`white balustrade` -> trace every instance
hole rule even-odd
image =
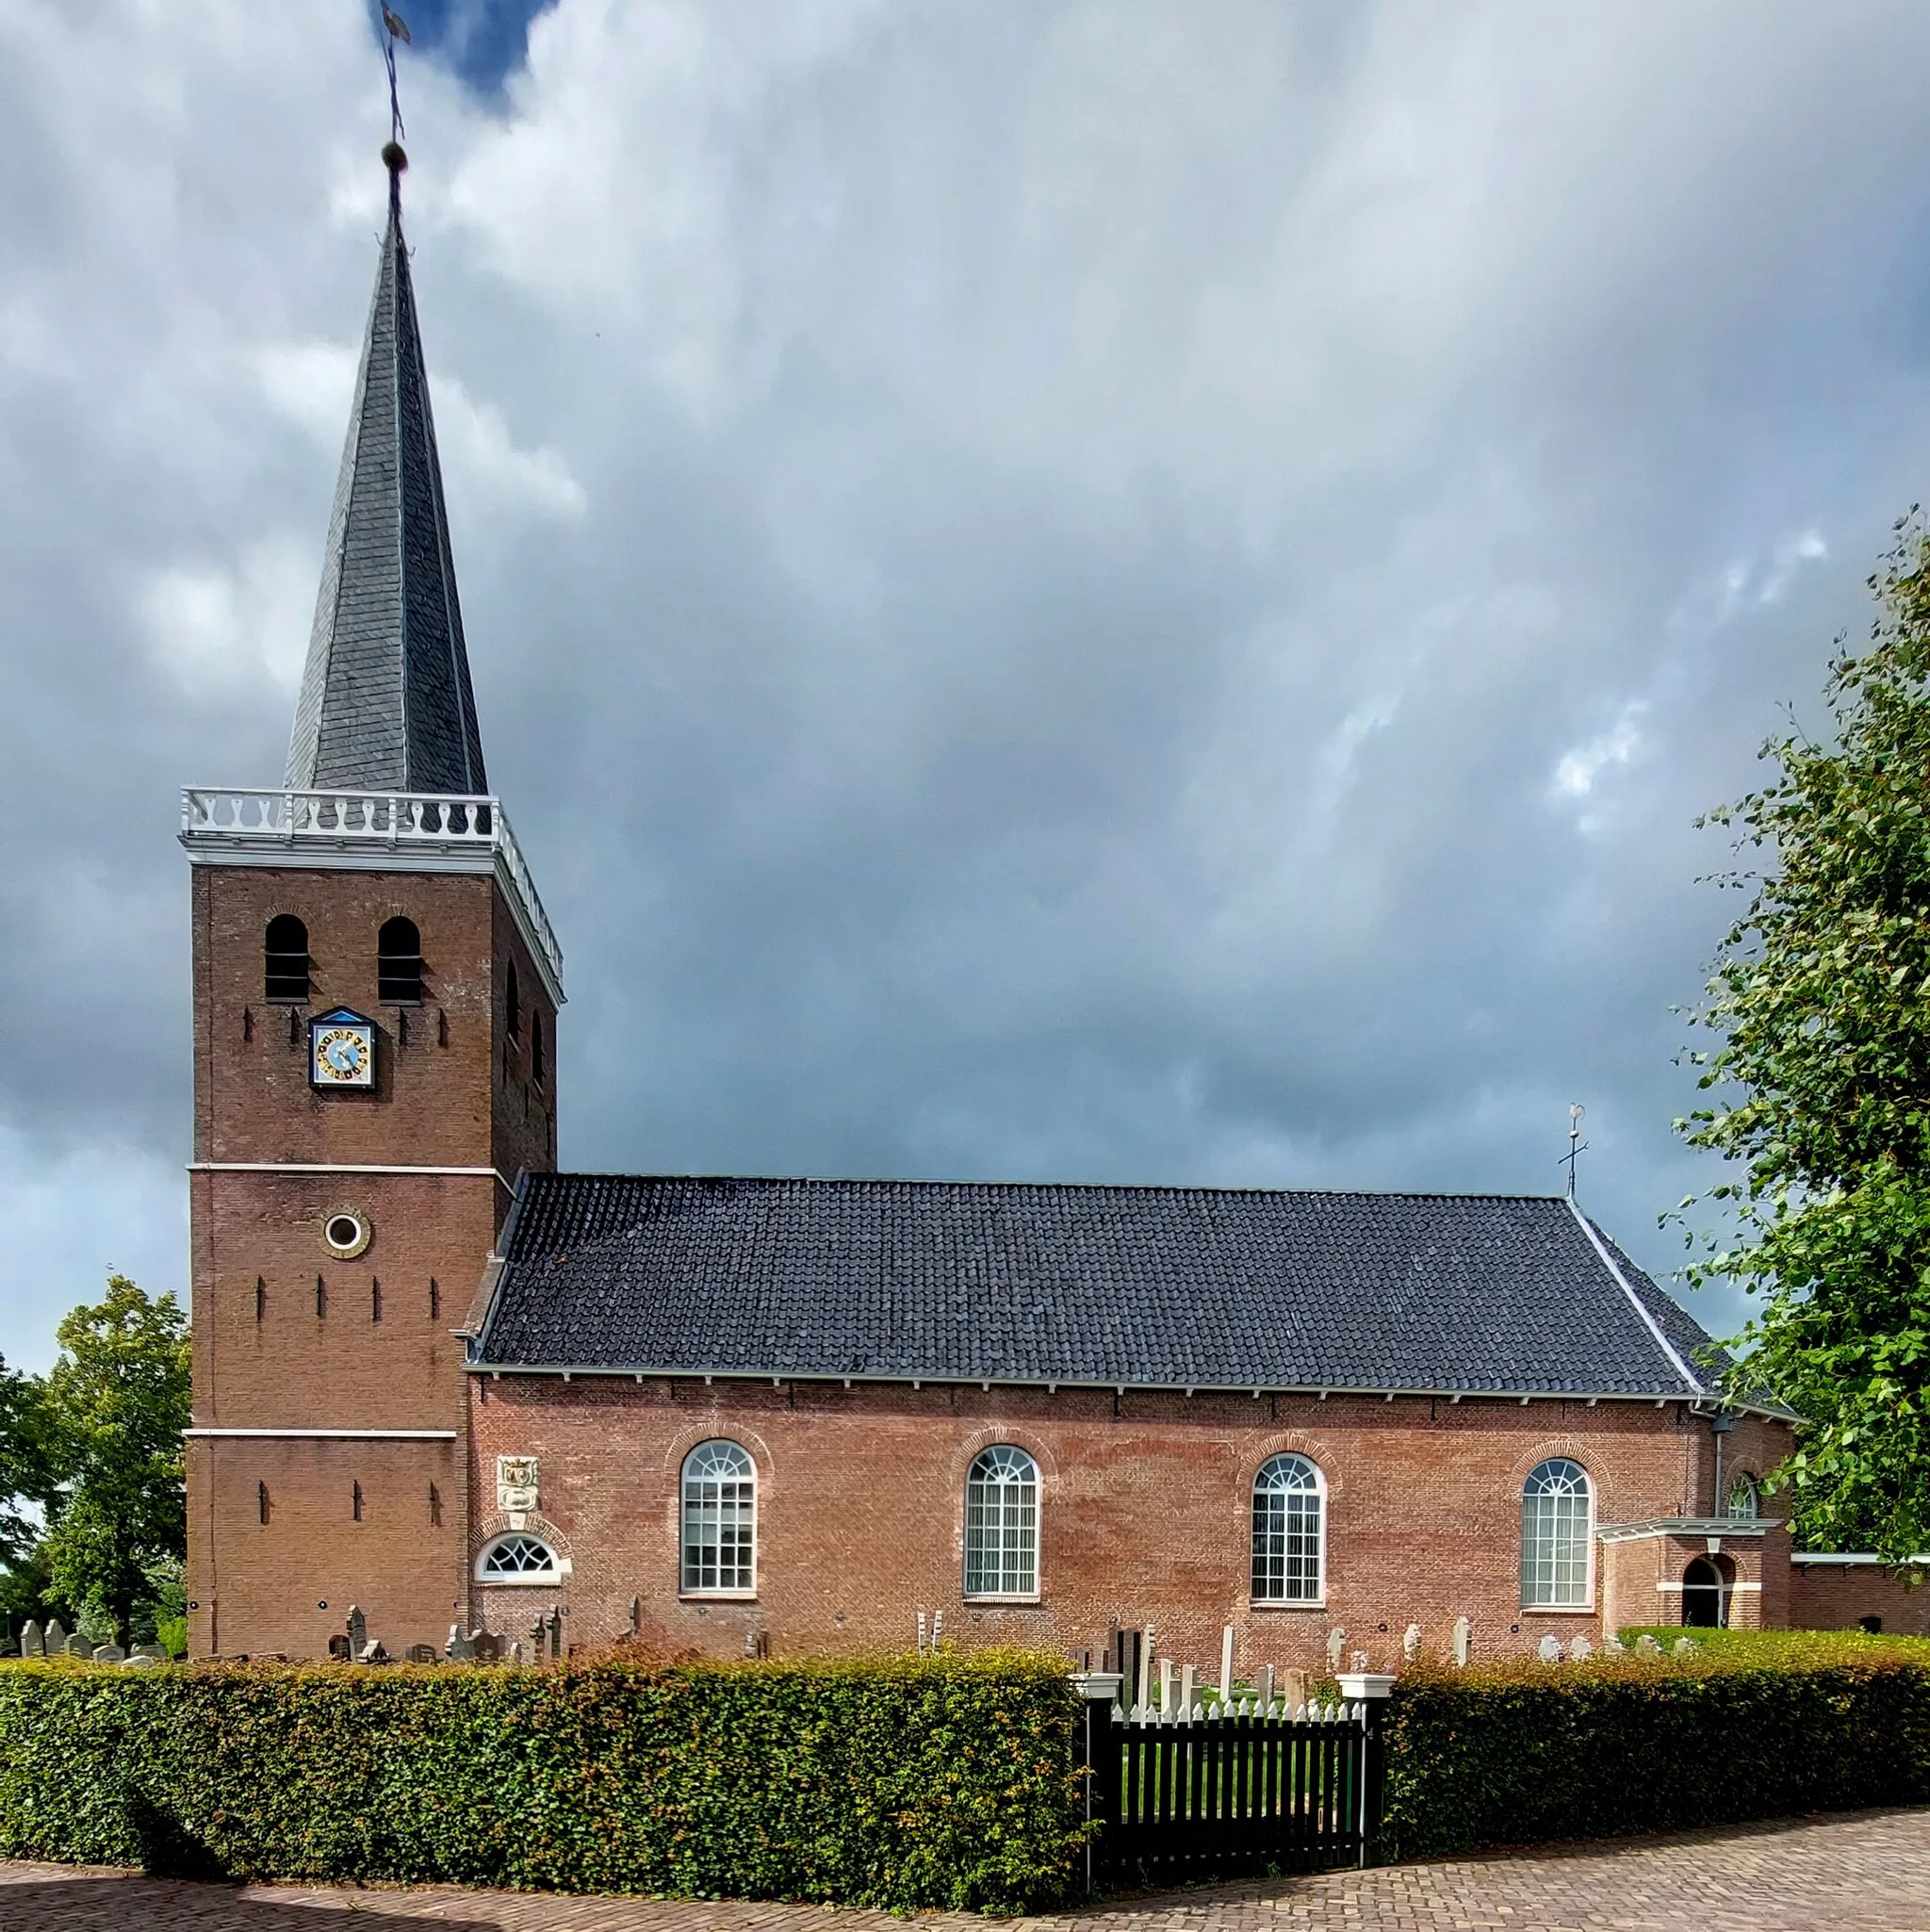
[[[308,862],[319,862],[323,849],[371,855],[380,850],[444,857],[473,853],[483,865],[499,864],[552,974],[560,980],[563,956],[501,805],[496,797],[360,791],[312,791],[189,787],[183,792],[181,837],[191,857],[197,849],[313,855]]]

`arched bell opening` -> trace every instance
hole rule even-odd
[[[1728,1627],[1730,1603],[1735,1579],[1735,1564],[1726,1557],[1697,1556],[1688,1564],[1682,1578],[1682,1624],[1691,1629],[1723,1629]]]

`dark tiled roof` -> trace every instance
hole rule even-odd
[[[1703,1394],[1655,1333],[1658,1325],[1685,1362],[1708,1341],[1695,1323],[1588,1229],[1563,1200],[1046,1185],[528,1175],[504,1235],[504,1265],[478,1351],[483,1364],[735,1374],[992,1380],[1160,1386],[1251,1386],[1645,1396]]]
[[[400,208],[399,176],[392,172],[389,214],[325,551],[324,567],[292,735],[286,781],[291,787],[474,794],[487,793],[487,783],[466,650],[425,366]]]

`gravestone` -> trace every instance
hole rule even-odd
[[[507,1661],[513,1665],[520,1665],[523,1661],[522,1646],[519,1640],[512,1640],[509,1645]]]
[[[1551,1663],[1561,1662],[1563,1654],[1561,1640],[1551,1634],[1543,1636],[1537,1647],[1537,1654],[1542,1662]]]
[[[352,1639],[346,1634],[337,1633],[330,1637],[328,1643],[328,1655],[332,1661],[348,1662],[352,1660]]]
[[[1305,1709],[1308,1696],[1308,1675],[1304,1670],[1289,1669],[1282,1672],[1282,1695],[1289,1710],[1298,1712]]]
[[[475,1642],[457,1625],[452,1625],[450,1630],[446,1655],[450,1662],[473,1661],[476,1655]]]
[[[352,1605],[347,1614],[346,1629],[352,1658],[360,1658],[368,1642],[366,1617],[357,1606]]]
[[[1635,1648],[1638,1654],[1653,1657],[1661,1654],[1660,1645],[1652,1634],[1644,1631],[1638,1635]]]
[[[49,1620],[44,1631],[44,1654],[49,1656],[65,1653],[68,1634],[57,1617]]]
[[[1678,1657],[1686,1657],[1695,1655],[1701,1647],[1693,1638],[1685,1636],[1676,1640],[1673,1646],[1673,1653]]]
[[[1452,1652],[1456,1665],[1464,1667],[1468,1662],[1471,1647],[1471,1620],[1464,1614],[1457,1618],[1453,1627]]]
[[[129,1654],[123,1661],[123,1667],[146,1669],[158,1667],[164,1660],[138,1650]]]
[[[1586,1635],[1578,1634],[1570,1641],[1567,1654],[1571,1662],[1586,1662],[1594,1653],[1594,1646]]]
[[[495,1665],[502,1661],[501,1640],[498,1635],[481,1630],[471,1633],[469,1641],[473,1649],[474,1661],[480,1664]]]
[[[391,1661],[380,1639],[374,1639],[366,1643],[355,1661],[367,1664],[385,1663]]]
[[[1329,1632],[1326,1647],[1329,1675],[1338,1675],[1345,1651],[1346,1631],[1344,1628],[1336,1626]]]
[[[1371,1666],[1370,1654],[1366,1650],[1362,1649],[1353,1651],[1351,1664],[1352,1670],[1357,1673],[1368,1672]]]
[[[1421,1629],[1418,1623],[1411,1623],[1404,1633],[1402,1645],[1403,1656],[1407,1662],[1412,1662],[1417,1655],[1421,1640]]]
[[[1611,1635],[1606,1639],[1604,1645],[1604,1653],[1610,1655],[1625,1655],[1626,1647],[1619,1636]]]
[[[75,1631],[67,1637],[63,1648],[66,1654],[82,1658],[89,1658],[92,1656],[94,1647],[81,1632]]]
[[[44,1656],[46,1647],[41,1628],[36,1620],[30,1619],[23,1627],[21,1634],[21,1653],[23,1657],[34,1657]]]
[[[528,1634],[529,1655],[532,1662],[539,1663],[545,1660],[548,1637],[547,1620],[539,1614],[533,1622]]]
[[[133,1645],[129,1653],[129,1661],[143,1659],[154,1662],[168,1662],[168,1652],[157,1643],[140,1643]]]
[[[91,1649],[90,1653],[91,1661],[98,1663],[117,1663],[124,1662],[127,1654],[120,1645],[109,1643]]]
[[[564,1653],[563,1635],[563,1617],[561,1606],[554,1606],[548,1620],[548,1654],[553,1659],[560,1659]]]
[[[1271,1663],[1261,1666],[1257,1676],[1256,1690],[1263,1713],[1270,1710],[1276,1695],[1276,1669]]]
[[[424,1643],[417,1643],[406,1647],[405,1659],[408,1662],[417,1664],[435,1664],[438,1661],[437,1653],[433,1645]]]

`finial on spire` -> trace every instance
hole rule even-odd
[[[413,45],[412,36],[405,21],[386,5],[384,1],[380,9],[384,37],[384,50],[390,93],[392,123],[391,139],[383,151],[383,158],[393,175],[398,174],[407,163],[400,143],[405,130],[400,112],[395,55],[395,46],[398,40]]]

